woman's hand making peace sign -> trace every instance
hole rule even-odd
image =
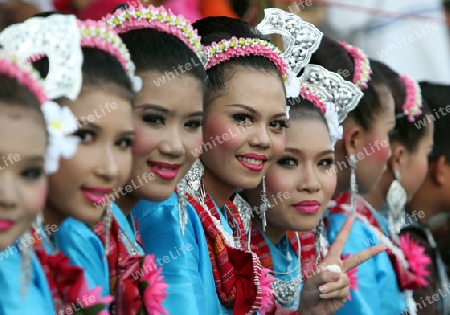
[[[330,249],[327,255],[316,269],[314,275],[308,278],[304,284],[301,292],[300,305],[298,312],[299,315],[329,315],[334,314],[337,310],[343,306],[347,299],[350,290],[347,272],[386,249],[384,245],[376,245],[356,254],[349,258],[343,261],[340,257],[353,225],[354,217],[349,217],[345,222]],[[331,270],[337,269],[338,266],[342,272],[340,273]]]

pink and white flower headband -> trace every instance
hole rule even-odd
[[[44,88],[43,83],[39,74],[31,65],[25,62],[20,60],[17,56],[13,55],[2,49],[0,49],[0,73],[5,75],[17,81],[21,85],[28,89],[37,99],[40,104],[43,104],[48,101],[48,99]]]
[[[404,113],[408,118],[409,122],[414,122],[416,116],[422,113],[421,106],[422,108],[422,97],[420,87],[418,83],[404,75],[400,75],[400,78],[403,83],[405,87],[405,101],[402,107]]]
[[[286,91],[288,95],[293,95],[298,96],[299,90],[299,86],[297,80],[291,80],[296,77],[296,74],[291,71],[288,65],[283,58],[280,50],[274,45],[268,41],[257,38],[241,38],[233,37],[229,40],[222,40],[218,43],[214,42],[211,45],[203,46],[208,58],[208,62],[205,66],[206,71],[207,70],[223,62],[233,58],[253,55],[254,56],[261,56],[267,58],[275,64],[282,76],[286,85]]]
[[[88,47],[102,50],[113,56],[119,61],[131,80],[133,90],[138,93],[142,88],[142,79],[135,75],[135,66],[131,59],[128,49],[117,34],[115,30],[101,21],[85,20],[87,21],[78,21],[78,25],[81,36],[81,47]]]
[[[116,29],[119,34],[138,29],[153,29],[173,35],[183,41],[199,58],[203,65],[206,64],[206,57],[201,44],[201,39],[196,30],[187,19],[180,15],[178,16],[172,13],[172,11],[161,6],[157,7],[150,5],[146,7],[141,5],[137,6],[129,5],[128,9],[118,9],[113,14],[109,14],[103,19],[106,24]]]
[[[366,89],[370,80],[372,71],[370,66],[370,62],[368,57],[362,50],[343,41],[339,41],[339,44],[352,56],[355,65],[354,74],[352,82],[362,90]]]

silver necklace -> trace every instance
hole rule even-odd
[[[298,255],[298,260],[297,264],[295,268],[288,272],[283,273],[279,272],[274,272],[275,280],[274,280],[272,284],[272,288],[274,292],[275,301],[279,304],[288,309],[297,310],[299,305],[299,300],[300,288],[302,277],[302,273],[300,267],[301,255]],[[298,275],[293,280],[285,281],[278,279],[275,275],[287,275],[292,273],[298,269]],[[297,240],[299,252],[300,252],[300,240],[297,233],[296,234]],[[291,307],[290,305],[294,300],[295,302]]]

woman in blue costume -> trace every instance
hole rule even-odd
[[[365,206],[377,220],[383,231],[384,235],[389,237],[389,247],[401,249],[391,254],[391,260],[395,261],[400,259],[408,261],[407,268],[394,265],[398,282],[401,290],[405,292],[412,303],[412,298],[418,303],[428,296],[438,293],[438,289],[431,284],[435,279],[427,276],[428,270],[434,270],[430,260],[418,253],[425,252],[424,248],[420,249],[418,242],[413,258],[411,254],[412,242],[406,242],[405,236],[399,237],[400,230],[414,223],[414,216],[406,217],[405,206],[414,196],[426,178],[428,167],[428,159],[433,147],[434,122],[430,121],[421,128],[417,128],[416,123],[424,120],[432,113],[427,104],[422,102],[421,92],[418,84],[405,76],[396,73],[386,65],[372,60],[372,67],[379,69],[388,80],[395,101],[397,122],[394,131],[390,136],[390,143],[392,154],[388,162],[388,168],[383,174],[378,184],[372,192],[363,196]],[[420,308],[419,314],[427,314],[436,313],[438,302]],[[407,233],[411,241],[417,242],[416,235]],[[387,209],[386,217],[382,212],[382,207]],[[426,254],[431,254],[429,250]]]
[[[42,268],[33,251],[30,231],[32,223],[44,203],[46,190],[45,163],[45,157],[48,138],[46,134],[46,124],[40,106],[45,100],[45,93],[42,83],[37,82],[38,74],[32,75],[32,68],[17,64],[17,58],[7,54],[2,50],[0,54],[0,126],[1,130],[0,153],[2,157],[13,157],[9,161],[5,158],[0,173],[0,285],[2,293],[0,297],[0,314],[7,315],[35,314],[40,315],[54,314],[54,310],[51,292]]]
[[[187,312],[194,314],[219,314],[219,301],[209,298],[210,292],[214,292],[214,281],[211,274],[211,264],[207,255],[207,246],[203,237],[204,231],[195,212],[183,196],[183,186],[174,192],[175,188],[190,168],[195,160],[195,155],[202,142],[202,129],[206,74],[202,63],[204,58],[198,36],[188,21],[181,16],[176,16],[162,7],[124,6],[105,18],[108,24],[115,27],[130,51],[131,58],[136,63],[136,71],[143,80],[143,89],[137,94],[134,121],[136,136],[133,152],[133,165],[131,175],[121,195],[117,198],[114,216],[124,230],[126,225],[133,222],[132,216],[137,219],[142,238],[142,244],[146,254],[154,254],[156,268],[162,268],[164,280],[168,285],[167,296],[162,306],[171,314]],[[133,232],[127,236],[132,241],[137,238]],[[132,225],[128,230],[132,232]]]
[[[392,131],[395,126],[394,103],[391,92],[386,82],[376,69],[371,70],[369,60],[362,51],[345,43],[338,43],[328,39],[323,41],[316,54],[311,60],[312,63],[319,64],[331,71],[337,72],[345,70],[345,79],[351,81],[363,91],[364,95],[357,106],[350,111],[343,123],[343,139],[337,142],[336,146],[337,184],[335,195],[331,201],[326,219],[327,235],[328,242],[332,244],[349,214],[356,212],[356,206],[352,208],[352,197],[356,192],[356,184],[361,194],[366,194],[374,188],[386,166],[390,153],[388,134]],[[406,306],[404,295],[399,289],[388,253],[384,252],[371,259],[358,267],[356,274],[358,281],[355,289],[351,290],[351,298],[336,314],[400,314],[405,310]],[[365,222],[356,219],[343,252],[344,255],[356,253],[370,246],[380,244],[376,235]]]
[[[134,77],[133,68],[125,47],[113,30],[100,22],[75,20],[71,29],[63,35],[71,39],[71,50],[76,45],[81,49],[79,58],[71,59],[73,67],[60,73],[61,77],[79,74],[79,84],[74,84],[71,91],[56,91],[62,95],[68,96],[59,100],[62,108],[57,107],[54,111],[65,111],[62,126],[70,130],[65,130],[57,141],[60,148],[71,148],[73,157],[64,152],[58,168],[53,168],[53,174],[49,178],[49,193],[44,209],[45,224],[57,227],[49,237],[46,248],[50,252],[57,250],[62,252],[69,258],[71,263],[84,269],[89,290],[101,286],[103,296],[109,296],[109,275],[103,245],[92,230],[94,225],[106,211],[106,203],[108,195],[125,182],[128,177],[131,164],[131,146],[134,136],[132,124],[132,107],[135,93],[132,82]],[[48,54],[48,59],[43,55],[33,56],[35,67],[40,70],[42,76],[47,76],[47,72],[52,73],[52,56]],[[48,18],[63,17],[57,13]],[[51,152],[58,158],[60,152]]]
[[[205,113],[203,152],[186,177],[188,184],[188,201],[193,205],[204,229],[214,276],[216,294],[226,314],[246,314],[253,311],[264,313],[272,302],[267,294],[270,283],[267,276],[268,269],[261,267],[258,257],[247,249],[244,226],[238,211],[234,204],[230,201],[238,188],[256,188],[264,175],[284,148],[285,136],[284,130],[287,120],[283,79],[287,80],[287,92],[296,94],[288,79],[289,74],[295,78],[294,68],[298,72],[318,45],[321,34],[309,24],[299,21],[311,41],[304,43],[305,55],[301,58],[292,57],[291,70],[277,50],[271,45],[261,31],[241,21],[224,17],[212,17],[197,21],[194,25],[198,30],[209,57],[207,66],[208,82],[211,90],[207,102]],[[285,16],[286,12],[279,10],[274,13],[283,23],[293,16]],[[267,16],[260,26],[266,25],[271,18]],[[296,44],[304,42],[300,38]]]
[[[243,192],[243,196],[250,202],[249,207],[241,206],[244,214],[254,217],[247,230],[251,248],[261,260],[262,265],[271,270],[276,279],[272,287],[274,292],[275,304],[274,313],[293,314],[323,310],[325,304],[335,300],[336,308],[330,310],[331,314],[344,304],[350,290],[349,282],[351,266],[340,257],[338,261],[344,270],[344,274],[338,275],[337,280],[320,283],[320,291],[316,288],[316,295],[320,297],[316,305],[310,302],[311,284],[316,282],[323,274],[323,270],[317,272],[317,260],[309,261],[309,252],[319,250],[314,246],[306,247],[301,234],[291,231],[306,232],[317,226],[336,187],[336,175],[334,171],[334,144],[342,137],[342,130],[339,126],[339,105],[347,103],[357,103],[362,95],[356,86],[319,66],[307,65],[301,77],[302,87],[299,97],[286,100],[290,106],[290,125],[286,132],[286,146],[282,155],[277,158],[277,162],[264,177],[262,187]],[[261,194],[266,195],[270,204],[266,211],[262,212],[259,205]],[[322,264],[330,264],[332,257],[322,253],[313,253],[321,259]],[[328,82],[333,82],[333,87],[342,92],[333,98],[328,92]],[[369,251],[378,252],[383,248],[378,247],[357,255],[366,255]],[[315,81],[315,77],[322,77],[321,81]],[[306,292],[302,290],[302,286],[306,287]]]

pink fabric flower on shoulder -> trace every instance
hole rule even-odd
[[[429,285],[425,278],[429,275],[429,271],[427,269],[428,265],[431,263],[431,259],[425,254],[425,248],[421,246],[417,243],[410,239],[409,234],[400,236],[400,247],[404,254],[407,261],[408,261],[410,269],[416,276],[416,281],[423,286]]]

